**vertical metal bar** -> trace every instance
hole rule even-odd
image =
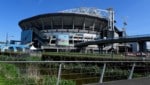
[[[57,54],[59,52],[59,48],[57,46]]]
[[[73,44],[74,45],[74,33],[72,36],[72,39],[71,39],[73,43]],[[73,48],[75,47],[73,46]],[[74,28],[73,27],[73,29],[74,29]]]
[[[45,25],[43,20],[41,19],[40,18],[42,25],[42,30],[46,29],[45,28]]]
[[[8,41],[8,33],[6,33],[6,43],[5,43],[7,47]]]
[[[53,38],[53,37],[51,34],[49,41],[49,45],[53,44],[51,43]]]
[[[60,64],[59,67],[58,75],[56,85],[59,85],[60,80],[61,76],[60,78],[61,75],[61,72],[62,64]]]
[[[53,29],[53,18],[51,18],[51,29]]]
[[[103,80],[106,68],[106,63],[104,63],[102,73],[101,71],[101,75],[99,83],[103,83]]]
[[[92,30],[93,31],[94,31],[96,19],[95,19],[93,23]]]
[[[136,65],[136,63],[133,63],[132,68],[129,75],[128,79],[132,79],[134,71],[134,69]]]
[[[114,15],[114,11],[112,9],[112,27],[113,33],[115,31],[114,26],[114,17],[115,19]]]
[[[100,55],[101,50],[100,45],[98,45],[99,53]]]
[[[63,18],[62,16],[61,20],[62,24],[61,22],[62,26],[61,28],[63,29],[64,26],[62,25],[64,25]]]
[[[114,52],[113,43],[112,45],[111,49],[112,47],[111,54],[111,55],[112,60],[114,56]]]
[[[83,30],[85,30],[85,19],[84,17],[83,26]]]
[[[72,29],[74,29],[74,18],[71,19],[73,19],[72,24]]]

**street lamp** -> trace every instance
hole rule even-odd
[[[127,24],[126,19],[128,17],[124,17],[126,18],[123,18],[123,35],[124,33],[123,37],[126,38],[127,37],[126,28]],[[127,48],[127,43],[124,43],[124,48],[125,46],[124,51],[125,49],[124,53],[124,56],[126,56]]]
[[[6,33],[6,45],[9,44],[9,39],[7,38],[11,37],[15,37],[13,36],[8,36],[8,33]]]

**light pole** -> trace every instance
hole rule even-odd
[[[123,18],[123,32],[124,36],[122,37],[126,38],[127,36],[126,31],[127,21],[126,23],[126,18]],[[127,48],[127,43],[125,41],[124,45],[125,49],[124,47],[125,52],[124,50],[124,56],[126,56]]]
[[[8,32],[6,35],[6,46],[8,43]]]
[[[6,33],[6,45],[8,45],[9,41],[9,39],[7,38],[11,37],[15,37],[13,36],[8,36],[8,33]]]

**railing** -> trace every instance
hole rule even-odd
[[[114,37],[113,39],[118,39],[125,38],[137,38],[146,37],[150,37],[150,34],[144,34],[142,35],[135,35],[123,37]],[[108,38],[104,39],[95,39],[98,40],[113,40],[111,39],[113,38]]]
[[[7,81],[7,85],[31,85],[76,85],[80,85],[90,83],[101,83],[109,81],[119,80],[123,80],[141,77],[146,77],[150,76],[150,61],[0,61],[0,83],[4,81]]]
[[[141,35],[137,35],[127,36],[127,38],[131,38],[138,37],[150,37],[150,34],[145,34]]]

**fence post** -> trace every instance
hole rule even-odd
[[[61,73],[62,64],[60,64],[59,67],[58,75],[56,85],[59,85]]]
[[[129,80],[132,79],[134,71],[134,69],[136,65],[135,61],[132,66],[132,69],[131,70],[128,78]]]
[[[103,83],[103,80],[104,76],[106,67],[106,63],[104,63],[102,73],[101,71],[101,75],[99,83]]]

